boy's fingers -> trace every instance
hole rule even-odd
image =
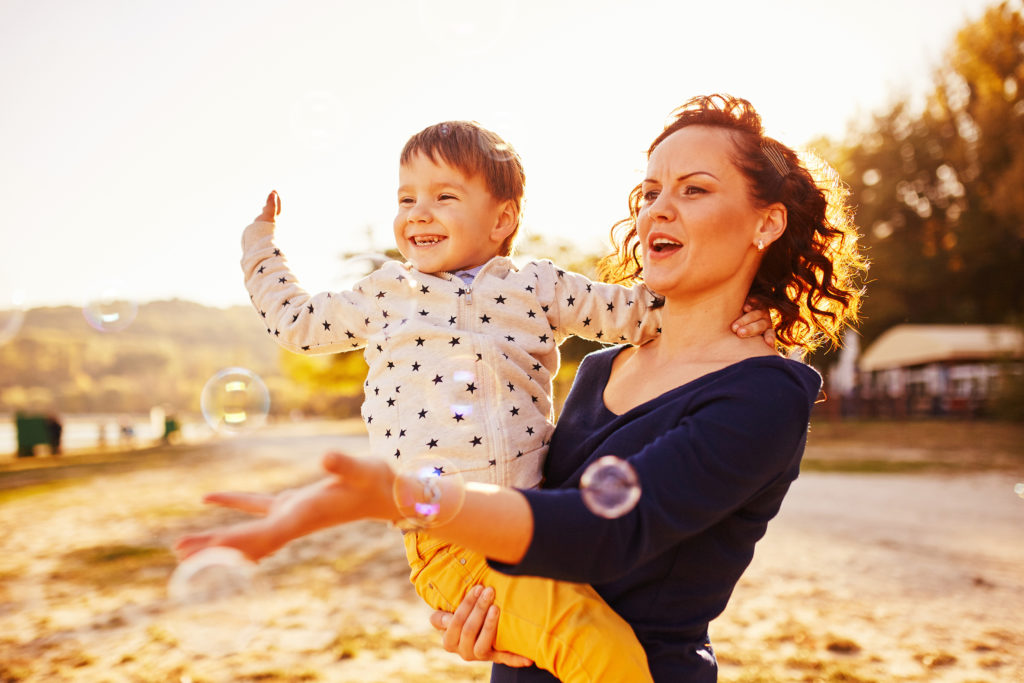
[[[230,508],[258,515],[267,515],[275,496],[268,494],[236,492],[214,492],[203,497],[203,502]]]

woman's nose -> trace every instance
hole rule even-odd
[[[672,220],[674,214],[670,202],[660,193],[654,200],[647,205],[648,216],[653,220],[662,221]]]

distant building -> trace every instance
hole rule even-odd
[[[913,415],[978,414],[995,395],[1006,372],[1024,371],[1024,332],[1012,326],[990,325],[908,325],[895,326],[882,334],[858,359],[858,386],[854,396],[858,414],[873,414],[893,416]]]

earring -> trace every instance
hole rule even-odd
[[[757,249],[759,252],[763,252],[765,248],[764,240],[760,239],[757,242]]]

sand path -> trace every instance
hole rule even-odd
[[[231,519],[233,513],[203,508],[197,501],[203,492],[226,488],[272,491],[317,477],[318,456],[329,447],[360,451],[364,439],[345,436],[337,426],[286,426],[243,438],[176,450],[172,459],[139,464],[2,499],[0,503],[0,682],[13,681],[338,681],[487,681],[487,666],[463,663],[442,651],[408,582],[397,532],[372,522],[331,530],[294,543],[260,566],[258,587],[245,608],[188,612],[169,601],[164,588],[174,564],[166,548],[182,532]],[[726,613],[713,626],[712,634],[722,665],[721,681],[1024,681],[1024,502],[1011,491],[1023,472],[992,471],[957,474],[803,474],[759,548]]]

